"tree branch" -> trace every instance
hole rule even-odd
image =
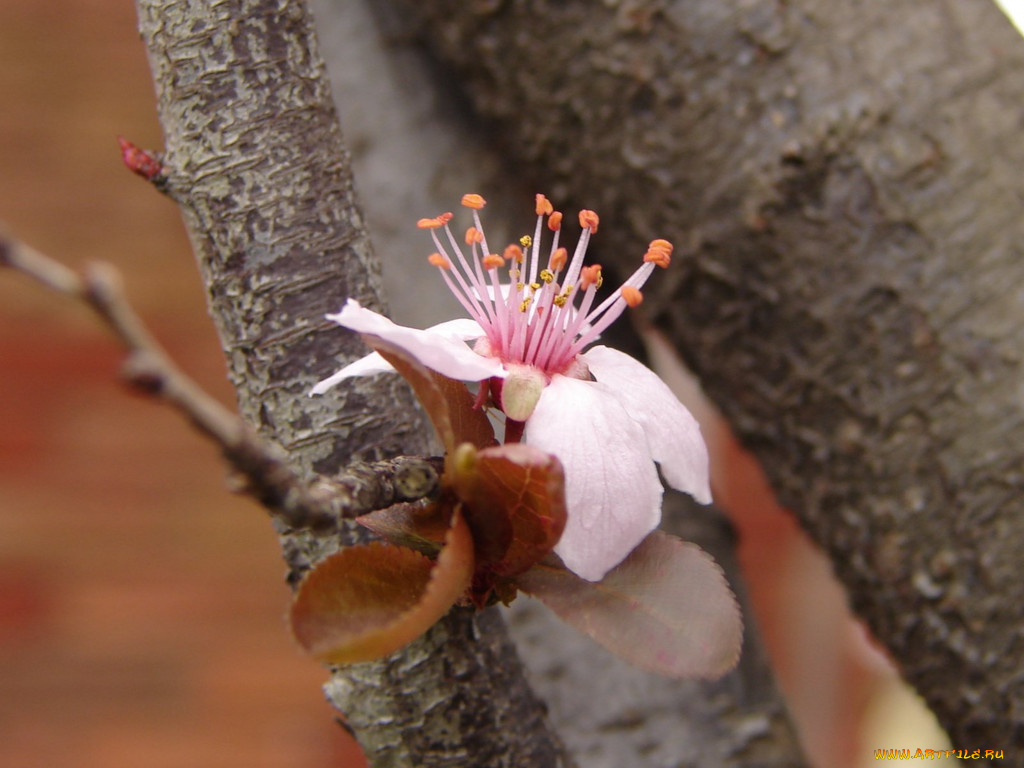
[[[364,378],[312,401],[306,395],[315,382],[364,352],[358,338],[323,319],[351,296],[367,307],[383,310],[379,272],[354,196],[348,162],[306,4],[273,0],[137,0],[140,29],[148,51],[166,143],[161,172],[168,192],[181,205],[245,420],[282,449],[304,477],[332,473],[354,459],[371,461],[400,453],[427,454],[430,431],[407,387],[396,377]],[[328,690],[375,765],[563,765],[565,761],[540,704],[529,690],[498,616],[454,610],[421,640],[386,661],[334,671]],[[293,577],[336,549],[338,542],[285,531],[281,541]],[[349,529],[342,537],[351,542],[357,534]]]
[[[1019,554],[1024,548],[1024,499],[1021,325],[1024,321],[1021,200],[1024,196],[1024,149],[1018,140],[1024,43],[993,4],[981,0],[843,5],[815,0],[769,4],[712,1],[614,5],[518,1],[482,6],[474,14],[447,0],[396,2],[407,18],[419,18],[428,45],[461,76],[472,103],[491,122],[520,174],[556,183],[608,215],[608,260],[622,262],[629,244],[656,232],[680,243],[681,267],[651,289],[646,305],[679,347],[743,440],[758,453],[784,501],[829,554],[856,607],[939,716],[957,746],[1019,750],[1024,741],[1024,679],[1019,668],[1024,639]]]
[[[120,276],[109,264],[93,264],[81,275],[16,239],[10,238],[0,224],[0,264],[27,275],[57,293],[79,301],[94,311],[128,351],[122,374],[127,383],[140,392],[166,402],[188,419],[198,430],[217,444],[239,477],[235,490],[248,493],[261,503],[281,525],[292,530],[308,529],[322,535],[337,535],[342,521],[403,501],[413,501],[432,495],[438,488],[442,460],[407,457],[350,465],[333,478],[318,477],[308,484],[288,464],[282,452],[260,438],[243,421],[210,396],[176,366],[138,317],[122,293]]]

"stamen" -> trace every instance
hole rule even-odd
[[[450,220],[451,214],[443,214],[441,216],[430,218],[422,218],[418,220],[416,226],[421,229],[436,229],[444,226],[447,221],[443,216],[447,215]]]
[[[581,227],[589,230],[591,234],[596,234],[599,222],[599,216],[592,210],[585,209],[580,211],[579,216],[579,222]]]
[[[603,281],[601,273],[601,267],[598,263],[581,268],[581,287],[586,291],[593,283],[599,289]]]
[[[446,270],[450,270],[452,267],[451,261],[441,254],[436,252],[428,256],[428,262],[434,266]]]
[[[489,254],[483,257],[482,261],[484,268],[488,270],[500,268],[505,265],[505,260],[499,254]]]
[[[624,286],[621,290],[621,297],[630,308],[634,308],[638,306],[642,303],[643,299],[642,293],[637,289],[631,286]]]
[[[447,224],[454,216],[449,212],[417,222],[418,227],[429,230],[438,251],[428,256],[428,262],[439,269],[445,282],[465,309],[483,328],[493,353],[509,363],[522,363],[548,374],[565,370],[585,347],[594,341],[626,308],[639,306],[644,299],[641,289],[656,267],[669,267],[673,246],[668,240],[652,239],[638,269],[611,295],[599,303],[596,298],[603,281],[601,265],[583,265],[590,238],[599,228],[599,216],[588,208],[578,212],[581,232],[572,255],[558,245],[564,217],[543,194],[535,197],[536,231],[507,246],[501,254],[490,252],[478,211],[487,204],[480,195],[469,194],[462,197],[462,205],[473,210],[473,225],[464,231],[465,250]],[[551,233],[546,268],[541,267],[542,232],[547,228]],[[508,285],[501,284],[497,270],[507,266]],[[578,307],[574,304],[575,293],[583,293]]]
[[[649,245],[648,250],[644,257],[644,262],[653,263],[660,267],[667,268],[671,261],[671,254],[673,250],[672,244],[666,240],[660,239],[652,241]]]
[[[549,270],[556,273],[565,267],[568,259],[567,250],[563,247],[557,249],[553,252],[549,261]]]

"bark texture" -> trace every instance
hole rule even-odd
[[[427,451],[430,433],[408,390],[397,376],[366,379],[317,400],[306,397],[314,382],[365,351],[358,339],[323,320],[350,296],[371,307],[382,308],[379,271],[354,197],[347,156],[305,4],[272,0],[138,0],[140,30],[148,49],[166,141],[164,162],[168,193],[180,204],[208,291],[210,308],[221,337],[243,416],[305,472],[332,474],[349,462]],[[517,765],[562,766],[558,745],[545,724],[542,707],[529,690],[499,616],[492,613],[471,614],[455,610],[420,642],[384,662],[336,671],[327,689],[377,766]],[[339,545],[335,539],[281,531],[292,579]]]
[[[939,716],[958,748],[1004,749],[1018,763],[1024,739],[1024,589],[1019,574],[1024,541],[1024,402],[1021,327],[1024,317],[1022,126],[1024,42],[988,0],[870,0],[858,3],[643,0],[597,3],[526,0],[470,4],[441,0],[391,0],[459,79],[475,108],[492,124],[520,177],[535,179],[554,199],[573,199],[602,213],[601,255],[625,268],[647,239],[663,235],[677,243],[677,264],[652,286],[645,308],[673,339],[745,443],[758,453],[782,497],[828,554],[858,611]]]

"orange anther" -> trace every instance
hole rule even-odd
[[[560,230],[563,216],[560,211],[553,211],[549,216],[547,224],[549,230],[554,231]]]
[[[589,288],[591,285],[595,285],[595,287],[600,288],[602,282],[601,267],[598,263],[581,268],[580,274],[581,286],[584,290]]]
[[[478,210],[486,206],[486,200],[479,194],[465,194],[461,200],[461,204],[465,207]]]
[[[649,245],[648,250],[664,250],[670,256],[674,249],[674,247],[671,242],[663,239],[654,239]]]
[[[417,221],[416,227],[422,229],[435,229],[443,226],[443,222],[438,218],[422,218]]]
[[[592,210],[585,209],[580,211],[579,218],[580,226],[583,228],[589,229],[592,234],[597,232],[599,221],[598,215]]]
[[[439,253],[434,253],[428,256],[428,262],[432,265],[446,270],[451,269],[451,261]]]
[[[536,200],[535,211],[538,216],[552,213],[553,207],[550,201],[542,194],[536,194]]]
[[[644,262],[652,262],[662,268],[666,268],[670,265],[671,259],[668,251],[656,249],[652,249],[647,251],[643,259]]]
[[[437,219],[442,225],[447,224],[453,217],[453,212],[445,212],[438,216]]]
[[[506,261],[522,262],[524,257],[523,249],[518,245],[514,244],[510,244],[504,249],[503,256]]]
[[[634,308],[638,306],[642,303],[643,299],[642,293],[637,288],[630,286],[624,286],[621,290],[621,296],[629,307]]]
[[[466,230],[465,237],[465,243],[468,245],[478,244],[482,242],[484,238],[482,232],[474,227],[470,227]]]
[[[488,270],[502,267],[505,263],[505,260],[498,254],[493,253],[483,256],[482,261],[484,268]]]
[[[563,247],[559,247],[551,256],[548,267],[551,271],[556,273],[565,267],[567,260],[567,250]]]

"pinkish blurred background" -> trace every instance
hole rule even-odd
[[[292,644],[283,618],[288,596],[275,536],[257,505],[225,493],[220,459],[175,413],[126,393],[115,381],[120,351],[90,315],[15,274],[0,272],[0,765],[16,767],[143,768],[273,768],[359,765],[359,760],[318,689],[326,674]],[[175,206],[121,167],[115,136],[123,134],[143,147],[161,148],[148,69],[128,0],[0,1],[0,217],[20,238],[70,264],[106,259],[122,270],[133,303],[183,368],[226,403],[233,401],[187,241]],[[761,626],[815,766],[859,768],[881,747],[941,747],[941,737],[849,617],[825,564],[768,496],[755,468],[715,429],[716,494],[742,527],[742,553]]]

